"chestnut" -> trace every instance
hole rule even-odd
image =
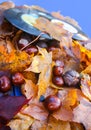
[[[48,48],[48,46],[46,42],[47,41],[40,41],[37,43],[37,47],[38,46],[42,48]]]
[[[21,38],[18,42],[18,48],[21,49],[29,44],[28,40],[24,38]]]
[[[15,85],[20,85],[24,83],[25,81],[23,75],[19,72],[17,72],[13,74],[12,77],[12,83]]]
[[[5,92],[9,91],[11,88],[11,84],[10,80],[7,76],[4,76],[0,77],[0,91],[4,93]]]
[[[28,53],[30,55],[34,53],[35,56],[38,52],[38,48],[35,46],[31,46],[25,49],[26,53]]]
[[[56,76],[61,76],[63,73],[63,67],[58,66],[54,66],[53,69],[53,74]]]
[[[46,98],[44,102],[44,105],[47,110],[51,112],[55,111],[59,109],[61,105],[61,101],[58,97],[54,95],[51,95],[47,97]]]
[[[64,84],[63,78],[60,76],[53,76],[52,81],[54,84],[60,87],[62,87]]]
[[[63,68],[64,66],[64,62],[60,60],[56,60],[55,63],[56,66],[59,66]]]
[[[74,70],[67,70],[69,71],[65,72],[63,76],[64,82],[67,86],[78,86],[80,81],[80,76],[78,72]]]

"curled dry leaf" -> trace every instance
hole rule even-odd
[[[82,75],[81,84],[81,89],[84,95],[89,98],[90,101],[91,99],[91,80],[89,75],[88,74],[84,74]]]

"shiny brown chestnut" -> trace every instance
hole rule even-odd
[[[18,42],[18,48],[21,49],[24,47],[26,47],[29,43],[27,39],[23,38],[21,38]]]
[[[60,76],[53,76],[52,81],[54,84],[60,87],[62,87],[64,84],[63,78]]]
[[[5,92],[9,91],[11,88],[11,84],[10,80],[7,76],[4,76],[0,77],[0,91],[4,93]]]
[[[32,46],[30,47],[29,47],[25,49],[26,53],[30,54],[28,55],[34,54],[35,56],[38,52],[38,48],[36,46]]]
[[[63,73],[63,67],[58,66],[54,66],[53,69],[53,74],[56,76],[61,76]]]
[[[55,111],[59,109],[61,105],[61,101],[58,97],[54,95],[51,95],[47,97],[46,98],[44,102],[44,105],[47,110],[51,112]]]
[[[40,41],[37,43],[37,47],[38,46],[42,48],[47,48],[48,46],[46,42],[47,41]]]
[[[13,74],[12,77],[12,83],[15,85],[20,85],[24,83],[25,81],[23,75],[19,72],[17,72]]]

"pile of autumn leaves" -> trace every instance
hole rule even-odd
[[[21,87],[22,94],[29,100],[28,104],[23,107],[18,113],[8,124],[12,129],[17,130],[27,130],[31,127],[32,130],[37,130],[35,129],[42,130],[51,130],[49,129],[55,130],[57,127],[57,130],[71,130],[74,125],[74,129],[79,127],[79,130],[83,130],[83,128],[80,124],[76,124],[81,123],[85,126],[86,130],[90,130],[91,128],[91,122],[90,124],[91,118],[90,114],[91,110],[91,102],[90,104],[91,97],[91,93],[90,89],[91,85],[90,77],[90,69],[89,71],[90,65],[90,54],[91,52],[87,50],[76,42],[73,45],[73,49],[76,49],[75,53],[79,51],[80,53],[80,62],[84,60],[88,65],[85,70],[80,71],[81,77],[81,82],[80,89],[72,88],[66,88],[68,87],[64,86],[61,88],[57,86],[53,85],[52,80],[51,82],[52,74],[52,69],[55,64],[55,63],[52,59],[52,52],[47,52],[47,50],[43,48],[38,48],[39,52],[36,56],[33,57],[31,61],[32,61],[30,66],[26,69],[25,70],[26,72],[31,71],[35,73],[39,73],[39,76],[37,84],[33,83],[32,78],[31,80],[25,79],[25,83]],[[39,99],[41,95],[45,95],[43,96],[46,97],[50,95],[57,95],[60,99],[62,103],[62,106],[56,111],[52,113],[49,113],[46,109],[43,104],[43,102],[40,102]],[[87,59],[81,59],[84,54],[86,58],[87,56]],[[79,64],[79,69],[83,69],[81,64]],[[71,63],[73,64],[71,61],[70,60],[70,67],[72,66]],[[77,122],[77,123],[73,123],[71,122]],[[79,57],[78,54],[77,57]]]
[[[72,36],[70,33],[63,29],[63,25],[53,24],[51,24],[48,20],[41,18],[40,18],[34,26],[42,31],[49,33],[53,38],[61,42],[59,46],[63,48],[58,48],[53,52],[47,52],[47,50],[43,48],[38,47],[39,54],[35,55],[29,55],[24,51],[20,51],[15,49],[10,38],[10,36],[8,36],[9,39],[5,41],[0,36],[0,67],[3,70],[11,69],[11,72],[17,71],[21,71],[23,74],[23,69],[26,74],[26,75],[29,73],[34,75],[29,79],[25,78],[25,83],[21,86],[21,90],[22,94],[26,97],[27,102],[18,112],[8,123],[7,125],[11,127],[12,130],[30,130],[28,129],[35,130],[82,130],[84,129],[82,125],[81,124],[85,125],[86,130],[91,130],[91,101],[90,103],[91,97],[91,82],[90,78],[91,72],[91,53],[90,51],[86,49],[77,42],[73,42],[72,40]],[[72,88],[68,88],[67,86],[59,87],[53,84],[52,81],[52,69],[55,64],[54,60],[57,58],[61,60],[65,63],[65,66],[64,71],[66,71],[70,69],[78,70],[81,76],[80,87],[80,89]],[[50,95],[57,95],[60,99],[62,103],[62,106],[56,111],[51,113],[47,111],[43,104],[43,102],[40,102],[39,99],[42,94],[45,98],[46,97]],[[34,78],[35,74],[39,74],[39,77],[37,83],[35,83]],[[65,51],[63,47],[63,46],[67,47]],[[71,46],[71,51],[69,48],[70,44]],[[85,67],[84,67],[82,63],[85,63]],[[56,31],[52,31],[52,27],[54,30]],[[7,3],[5,6],[6,7]]]

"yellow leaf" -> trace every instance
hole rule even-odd
[[[41,95],[45,94],[46,90],[49,85],[51,78],[52,74],[51,76],[52,72],[52,68],[51,65],[46,67],[45,67],[43,71],[40,73],[38,83],[38,99]]]
[[[8,127],[9,125],[11,129],[14,130],[28,130],[29,128],[32,124],[34,120],[32,117],[25,115],[24,115],[20,113],[18,113],[15,117],[15,118],[11,120],[8,124]]]
[[[33,60],[29,68],[26,69],[26,71],[31,71],[37,73],[38,73],[42,72],[45,67],[49,66],[52,62],[52,53],[48,53],[46,49],[40,48],[38,46],[39,51],[39,55],[34,56],[33,59]]]

